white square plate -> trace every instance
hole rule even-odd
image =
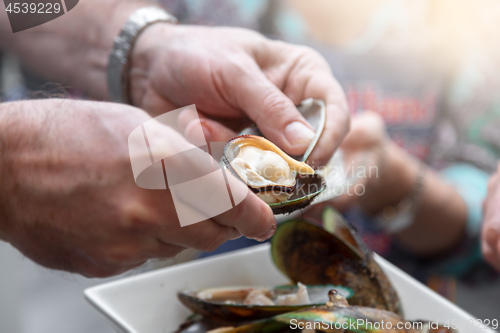
[[[85,293],[86,297],[97,309],[103,313],[123,332],[144,333],[163,333],[175,331],[179,324],[189,315],[189,311],[180,304],[176,296],[177,291],[186,288],[199,288],[229,285],[276,285],[290,282],[275,267],[270,257],[269,243],[246,249],[186,263],[115,281],[87,289]],[[459,333],[491,333],[496,331],[479,327],[474,322],[475,318],[429,289],[379,256],[375,258],[396,288],[402,301],[406,319],[420,319],[456,325]]]

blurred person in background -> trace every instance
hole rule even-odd
[[[421,207],[423,218],[418,221],[432,221],[422,234],[408,231],[406,255],[398,260],[390,255],[401,252],[396,237],[390,236],[374,225],[372,216],[397,205],[411,191],[403,186],[397,177],[366,183],[367,192],[380,194],[378,189],[391,187],[393,191],[386,191],[392,198],[379,197],[377,203],[372,195],[340,201],[344,210],[350,205],[366,206],[362,210],[349,208],[345,215],[359,227],[369,245],[452,299],[454,281],[436,276],[461,276],[473,280],[496,276],[484,266],[478,241],[482,218],[481,205],[486,193],[488,175],[495,169],[500,150],[500,140],[495,133],[500,120],[496,115],[496,89],[500,82],[495,70],[500,51],[496,41],[495,21],[500,15],[500,9],[497,1],[436,1],[358,0],[347,2],[338,0],[226,1],[197,1],[163,0],[163,4],[173,8],[186,23],[221,24],[236,24],[260,29],[273,36],[312,46],[324,55],[346,92],[351,113],[360,114],[371,109],[384,121],[382,125],[374,114],[356,118],[353,126],[360,135],[350,135],[344,149],[352,151],[376,148],[377,154],[397,161],[406,171],[406,179],[414,184],[419,165],[427,165],[423,172],[430,180],[424,181],[431,207]],[[364,135],[373,138],[373,142],[362,141]],[[453,254],[442,253],[452,249]],[[401,173],[388,173],[393,177]]]
[[[285,0],[300,22],[301,33],[294,36],[320,50],[330,63],[335,74],[346,91],[351,112],[361,115],[353,118],[353,131],[344,144],[345,152],[375,148],[370,155],[380,157],[373,162],[379,166],[379,179],[367,180],[365,196],[344,198],[333,203],[344,210],[345,216],[356,225],[371,248],[450,299],[455,299],[468,310],[485,318],[494,314],[490,309],[498,308],[498,275],[486,265],[481,252],[480,236],[482,216],[482,203],[486,195],[489,175],[495,170],[500,156],[500,120],[498,90],[500,86],[500,56],[499,33],[496,27],[500,13],[500,4],[496,1],[396,1],[390,0],[368,1],[337,1],[315,0],[306,2]],[[483,246],[486,259],[495,262],[498,239],[492,230],[493,199],[487,199]],[[423,192],[416,207],[411,214],[399,213],[402,204],[412,200],[419,168],[423,162],[426,166],[423,170]],[[413,223],[395,233],[388,228],[381,227],[408,217],[412,215]],[[413,189],[404,193],[405,173],[413,176]],[[399,172],[386,173],[391,164],[400,166]],[[420,231],[441,230],[433,235],[419,233],[418,224],[422,227]],[[362,114],[369,109],[378,115]],[[496,188],[493,180],[490,193]],[[380,123],[380,116],[386,125]]]
[[[500,191],[500,165],[497,171],[491,178],[488,187],[488,194],[484,204],[484,219],[482,233],[482,250],[486,260],[498,270],[500,271]]]
[[[329,62],[335,75],[345,89],[351,113],[362,115],[367,109],[377,113],[353,118],[353,131],[343,147],[349,154],[367,149],[379,167],[380,179],[366,181],[366,196],[340,199],[333,203],[343,209],[346,217],[358,227],[370,247],[450,299],[456,299],[456,278],[475,286],[470,293],[480,299],[479,287],[497,279],[497,275],[485,264],[479,243],[482,217],[481,206],[486,194],[488,177],[495,169],[500,154],[499,119],[496,91],[500,85],[498,70],[500,53],[496,23],[500,15],[498,1],[438,1],[358,0],[346,2],[338,0],[226,1],[198,1],[162,0],[187,23],[220,24],[237,24],[259,29],[275,37],[312,46],[321,52]],[[394,211],[413,192],[419,173],[423,175],[423,192],[413,213],[415,219],[409,228],[394,235],[378,226],[384,212]],[[475,306],[474,311],[485,311],[490,306],[481,301],[483,305]],[[399,178],[389,176],[392,167],[397,167]],[[460,281],[462,287],[460,296],[469,292]]]
[[[486,195],[488,176],[495,170],[500,151],[499,124],[496,92],[500,86],[498,71],[500,52],[496,23],[500,15],[499,2],[490,0],[478,1],[436,1],[358,0],[346,2],[338,0],[224,1],[198,1],[162,0],[179,12],[182,19],[189,23],[220,24],[240,24],[259,29],[274,37],[312,46],[328,60],[336,77],[346,92],[351,113],[362,115],[353,119],[353,130],[343,148],[350,155],[364,151],[379,168],[379,179],[368,179],[366,185],[366,196],[339,199],[333,202],[360,231],[371,248],[451,300],[455,300],[478,315],[487,317],[495,299],[487,296],[498,275],[486,264],[481,254],[480,235],[482,216],[481,206]],[[410,214],[395,214],[413,197],[419,177],[423,188]],[[390,231],[388,215],[396,215],[394,220],[411,219],[405,230]],[[363,115],[368,109],[376,114]]]

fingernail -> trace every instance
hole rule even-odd
[[[277,227],[275,223],[272,227],[272,229],[258,237],[254,238],[256,240],[260,242],[264,242],[266,240],[270,238],[275,234],[276,228]]]
[[[301,149],[305,151],[315,136],[315,132],[307,126],[301,122],[296,121],[291,123],[286,126],[284,131],[285,137],[291,145],[297,148],[297,149]]]

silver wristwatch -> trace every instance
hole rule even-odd
[[[137,10],[131,14],[127,21],[123,26],[118,36],[115,37],[114,44],[109,56],[107,70],[107,81],[109,93],[112,101],[122,103],[130,104],[128,89],[128,73],[130,68],[129,59],[135,42],[142,31],[149,26],[158,22],[163,22],[176,23],[177,19],[166,11],[158,7],[146,7]]]

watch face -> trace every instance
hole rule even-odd
[[[29,29],[51,21],[65,14],[75,7],[80,0],[4,0],[5,7],[13,33]]]

